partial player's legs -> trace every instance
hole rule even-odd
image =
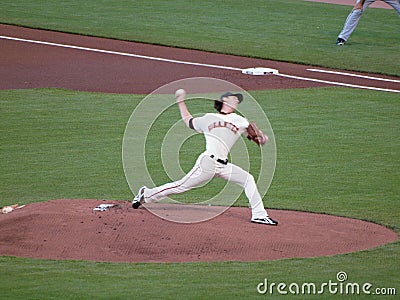
[[[394,8],[397,12],[400,17],[400,1],[398,0],[381,0],[385,2]]]
[[[344,24],[344,26],[341,32],[339,33],[338,38],[337,45],[343,45],[349,38],[352,33],[355,29],[359,21],[362,14],[362,13],[361,9],[356,9],[351,11],[351,12],[348,16]]]
[[[169,183],[150,189],[146,187],[141,188],[138,193],[131,205],[135,208],[139,207],[143,202],[149,203],[159,201],[165,198],[170,195],[182,193],[191,189],[198,186],[204,182],[214,177],[215,173],[215,161],[205,154],[200,155],[191,171],[190,171],[181,179],[177,181]],[[138,205],[137,203],[141,203]]]
[[[252,211],[252,222],[253,222],[271,225],[277,225],[278,223],[270,218],[265,210],[263,202],[257,188],[256,183],[253,176],[248,172],[237,166],[230,163],[227,165],[218,172],[217,176],[229,181],[237,184],[243,187],[245,193],[249,201]]]
[[[361,8],[361,5],[358,0],[357,2],[353,9],[348,16],[344,24],[342,31],[339,33],[338,38],[336,42],[337,45],[344,45],[344,44],[349,38],[357,26],[363,12],[371,3],[375,2],[375,0],[366,0]]]

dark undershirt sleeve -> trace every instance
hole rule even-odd
[[[189,128],[195,130],[193,124],[193,119],[192,117],[189,121]]]

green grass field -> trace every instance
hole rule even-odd
[[[396,30],[399,21],[394,11],[370,9],[364,15],[348,46],[337,49],[334,42],[350,7],[294,1],[229,1],[217,3],[213,1],[111,1],[70,1],[66,2],[36,1],[4,1],[0,15],[0,22],[100,36],[275,59],[396,75],[400,75],[400,40]],[[398,94],[332,87],[326,88],[263,91],[251,92],[266,112],[275,134],[278,156],[274,180],[264,200],[268,207],[318,212],[357,218],[379,223],[400,232],[399,185],[400,107]],[[53,89],[0,91],[0,206],[17,202],[21,204],[64,198],[131,199],[132,194],[125,180],[121,158],[122,141],[125,127],[131,113],[144,96],[91,93]],[[349,282],[373,284],[373,288],[394,288],[400,293],[399,274],[400,241],[374,249],[329,257],[258,262],[176,263],[137,263],[127,264],[74,261],[35,260],[0,256],[0,281],[3,287],[0,299],[273,299],[282,297],[278,293],[262,295],[257,294],[257,285],[266,278],[271,282],[297,283],[312,282],[318,285],[336,279],[337,272],[346,271]],[[362,295],[342,295],[349,299],[397,299],[393,296]],[[327,293],[319,295],[298,295],[298,299],[334,299],[341,296]],[[157,181],[163,181],[165,176],[156,163],[151,168]],[[193,152],[204,146],[201,139],[194,139]],[[182,157],[183,168],[189,168],[192,160]],[[167,112],[168,116],[179,118],[178,109]],[[202,194],[204,190],[192,191],[191,197]],[[235,205],[247,205],[242,196]],[[161,132],[154,131],[155,138],[161,138]],[[159,122],[168,122],[166,117]]]
[[[366,91],[357,91],[341,88],[320,88],[314,89],[262,91],[252,93],[267,113],[276,135],[278,155],[276,174],[266,199],[269,207],[320,212],[364,219],[383,224],[399,231],[399,160],[398,156],[399,104],[395,94]],[[130,199],[131,195],[123,174],[121,158],[121,144],[126,123],[131,113],[143,96],[87,93],[50,89],[0,91],[0,101],[2,109],[1,128],[2,152],[0,186],[0,206],[12,202],[27,203],[62,198]],[[3,293],[4,299],[25,299],[28,295],[35,299],[47,298],[78,299],[120,299],[162,296],[166,298],[200,298],[208,297],[224,299],[228,297],[254,298],[258,296],[256,286],[266,277],[273,281],[321,283],[335,278],[337,272],[345,270],[353,282],[370,282],[379,287],[399,287],[397,278],[400,242],[353,254],[311,259],[291,259],[271,262],[243,263],[128,264],[31,260],[5,257],[0,258],[0,281],[11,288]],[[193,151],[202,146],[202,140],[194,140]],[[150,170],[156,177],[164,175],[155,168]],[[201,189],[193,192],[192,196],[204,193]],[[240,199],[237,205],[245,205],[245,199]],[[184,169],[191,163],[182,161]],[[165,121],[174,115],[173,110]]]

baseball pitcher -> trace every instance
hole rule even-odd
[[[156,202],[165,198],[170,195],[182,193],[198,186],[216,176],[237,184],[243,188],[251,207],[252,215],[251,222],[268,225],[277,225],[278,222],[269,217],[264,206],[253,176],[241,168],[229,162],[227,157],[231,149],[242,133],[257,144],[262,145],[268,141],[268,138],[263,132],[257,128],[256,124],[235,113],[236,108],[243,99],[243,95],[239,93],[234,94],[230,92],[225,93],[217,100],[215,100],[214,106],[219,113],[208,113],[201,117],[193,118],[188,110],[184,101],[187,93],[182,89],[176,91],[175,95],[180,111],[181,116],[187,127],[199,133],[204,134],[206,142],[206,149],[198,158],[193,168],[181,179],[175,182],[169,183],[153,188],[149,188],[145,186],[141,187],[132,202],[132,207],[136,209],[144,203]]]

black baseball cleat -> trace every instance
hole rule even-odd
[[[139,189],[138,193],[134,198],[132,202],[132,207],[135,209],[139,208],[145,201],[143,200],[145,199],[144,195],[144,191],[147,187],[146,186],[143,186]]]
[[[251,221],[253,223],[263,224],[266,225],[270,225],[274,226],[278,225],[278,222],[274,220],[268,216],[264,218],[252,218]]]
[[[336,42],[336,45],[341,46],[343,46],[344,45],[346,41],[344,39],[340,38],[338,38]]]

